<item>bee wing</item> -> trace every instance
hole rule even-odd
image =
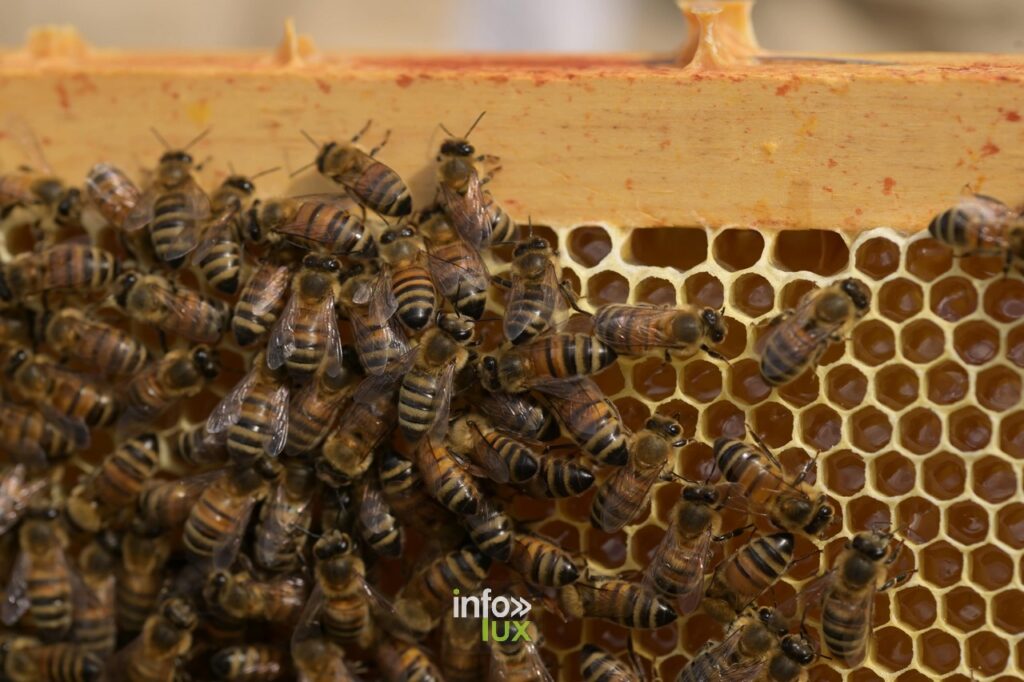
[[[371,319],[382,322],[391,319],[397,310],[398,304],[391,283],[391,272],[389,267],[384,263],[372,287],[369,308]]]
[[[127,232],[134,232],[148,225],[153,220],[153,211],[154,203],[159,193],[159,188],[155,185],[150,185],[142,194],[131,210],[125,218],[122,229]]]
[[[291,280],[291,271],[289,267],[283,265],[276,268],[273,273],[267,280],[261,291],[261,295],[251,304],[253,316],[260,317],[270,311],[277,303],[287,290]]]
[[[24,408],[10,404],[0,402],[0,434],[19,434],[17,438],[12,441],[5,439],[0,445],[13,451],[15,458],[21,463],[30,465],[34,468],[42,469],[48,466],[47,454],[39,442],[21,436],[23,427],[20,421],[26,416],[22,414]]]
[[[650,501],[650,491],[662,472],[662,468],[655,468],[651,471],[637,472],[631,462],[616,470],[606,479],[604,485],[615,485],[619,479],[624,479],[618,484],[638,491],[643,491],[642,495],[634,495],[628,502],[617,509],[612,509],[613,505],[605,505],[598,516],[603,528],[607,528],[609,532],[615,532],[621,528],[620,521],[616,516],[622,515],[632,521],[640,510]]]
[[[259,377],[260,368],[253,368],[218,404],[211,413],[206,422],[206,431],[212,434],[220,433],[236,422],[239,416],[244,401]]]
[[[293,293],[280,317],[275,324],[268,342],[266,360],[268,367],[272,369],[277,369],[284,365],[287,358],[294,352],[295,346],[294,329],[300,312],[299,307],[298,296]]]
[[[687,614],[696,610],[699,606],[704,594],[704,579],[711,553],[710,547],[712,535],[710,529],[704,533],[693,550],[693,555],[691,560],[694,564],[695,575],[692,584],[688,585],[678,597],[678,604],[681,614]]]
[[[291,643],[291,648],[293,656],[298,653],[297,646],[304,640],[322,635],[317,619],[320,611],[325,602],[325,595],[318,580],[308,598],[293,632]]]
[[[521,660],[517,662],[514,672],[510,671],[499,648],[500,645],[491,645],[491,659],[489,669],[489,682],[510,682],[527,679],[542,682],[554,682],[551,674],[541,658],[537,646],[532,642],[522,643]]]
[[[18,555],[4,593],[4,599],[0,607],[0,619],[6,626],[13,626],[28,610],[30,602],[27,592],[27,578],[31,562],[27,552],[21,551]]]
[[[323,303],[319,312],[319,326],[324,330],[326,359],[325,372],[332,377],[339,377],[343,371],[342,361],[343,355],[341,339],[337,323],[337,317],[333,297],[329,296]]]
[[[553,263],[549,260],[546,266],[540,290],[542,295],[540,302],[527,298],[527,287],[528,279],[514,275],[505,315],[503,319],[503,328],[506,338],[515,339],[524,331],[531,316],[509,314],[525,305],[532,309],[551,310],[553,319],[558,310],[560,301],[565,302],[560,292],[558,276]]]
[[[499,453],[482,438],[478,438],[474,446],[480,459],[483,472],[490,479],[498,483],[508,483],[510,479],[510,475],[508,467]]]
[[[441,201],[452,225],[465,242],[478,250],[489,241],[492,228],[488,217],[479,175],[474,172],[469,181],[465,193],[457,192],[445,183],[440,183]]]
[[[397,386],[397,377],[389,374],[381,374],[366,377],[357,385],[352,395],[352,401],[373,407],[377,405],[379,400],[388,392],[393,392]],[[378,410],[373,411],[380,416]]]
[[[828,591],[834,583],[837,575],[835,569],[831,569],[825,573],[813,579],[802,588],[798,595],[798,610],[801,612],[810,607],[819,605]]]
[[[389,374],[393,376],[398,369],[408,369],[401,367],[409,362],[411,354],[408,341],[398,324],[391,320],[382,320],[379,329],[375,330],[371,319],[355,312],[350,316],[355,337],[357,350],[364,347],[368,344],[375,346],[379,345],[374,339],[375,334],[383,335],[384,345],[393,350],[392,357],[402,358],[397,362],[392,361],[384,365],[367,366],[363,363],[368,374],[375,375]]]
[[[675,340],[665,333],[666,325],[662,323],[662,317],[675,314],[675,309],[639,304],[631,306],[631,315],[610,316],[603,319],[603,323],[600,328],[599,339],[620,346],[630,346],[637,335],[637,329],[643,329],[649,344],[653,346],[670,346],[676,344]]]
[[[448,418],[453,388],[455,369],[455,361],[450,361],[441,372],[439,384],[439,391],[437,397],[437,410],[430,430],[434,437],[440,439],[444,437],[448,429]]]
[[[189,180],[182,189],[184,193],[188,212],[192,219],[187,221],[179,234],[172,244],[165,246],[161,255],[164,260],[169,261],[184,257],[196,249],[198,244],[197,225],[201,224],[209,215],[210,206],[208,197],[195,180]]]
[[[192,263],[197,265],[210,254],[213,248],[222,243],[232,240],[231,226],[236,214],[236,210],[231,208],[207,223],[202,231],[202,235],[191,257]]]
[[[273,412],[270,428],[274,435],[266,447],[266,452],[272,457],[277,457],[283,449],[287,440],[289,393],[288,385],[284,385],[278,388],[271,396],[271,404]]]
[[[60,412],[49,405],[41,405],[40,409],[44,416],[52,423],[54,427],[63,432],[65,436],[70,439],[76,448],[83,449],[88,447],[91,441],[89,430],[87,425]]]
[[[214,547],[212,558],[214,567],[218,569],[227,569],[234,563],[242,544],[245,532],[256,501],[250,497],[244,504],[230,530],[223,540]]]
[[[759,679],[767,664],[767,657],[761,657],[751,660],[745,660],[726,665],[720,672],[720,678],[721,682],[753,682]]]

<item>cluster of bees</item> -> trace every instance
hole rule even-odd
[[[664,627],[701,608],[726,628],[679,673],[680,680],[799,680],[821,653],[853,667],[863,660],[870,638],[874,595],[911,577],[887,575],[901,548],[892,531],[872,530],[854,535],[826,573],[801,592],[795,610],[758,605],[793,563],[796,537],[821,538],[837,520],[833,505],[808,479],[814,459],[792,476],[757,436],[714,442],[716,482],[683,480],[674,470],[688,443],[675,417],[656,413],[634,434],[592,377],[624,356],[654,355],[670,362],[703,352],[726,363],[713,347],[726,337],[720,310],[612,303],[587,311],[558,273],[551,244],[514,222],[486,188],[498,162],[451,133],[438,153],[436,205],[416,210],[402,177],[358,144],[365,129],[348,142],[317,145],[316,170],[339,185],[335,194],[257,199],[253,178],[231,173],[209,197],[194,178],[191,148],[167,149],[144,191],[112,164],[96,164],[80,189],[27,169],[0,178],[0,204],[8,221],[31,225],[36,248],[12,257],[0,270],[2,396],[0,404],[0,536],[6,585],[1,609],[0,680],[222,680],[525,680],[550,679],[536,626],[529,640],[481,642],[481,623],[452,615],[452,594],[477,594],[504,564],[505,586],[564,619],[597,618],[635,629]],[[593,492],[590,521],[599,530],[614,532],[642,517],[656,485],[683,483],[664,536],[641,576],[606,575],[508,512],[516,495],[550,501]],[[870,309],[870,291],[849,278],[808,294],[798,307],[771,321],[761,348],[761,374],[775,386],[806,371]],[[975,198],[935,219],[931,233],[957,247],[1024,256],[1015,214],[988,198]],[[204,422],[178,427],[177,413],[223,375],[225,349],[243,350],[247,366]],[[643,679],[643,667],[588,644],[571,676],[593,681]],[[712,567],[712,547],[754,527],[723,528],[721,513],[731,508],[772,525]],[[81,225],[91,212],[118,236],[109,250],[90,242]],[[88,463],[79,455],[101,433],[113,443],[100,462]],[[804,625],[803,613],[820,606],[821,646]],[[485,261],[505,248],[507,271],[491,274]]]

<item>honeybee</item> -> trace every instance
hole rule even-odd
[[[402,554],[404,536],[402,529],[383,496],[378,486],[370,476],[362,480],[359,486],[357,495],[359,509],[357,517],[357,526],[361,536],[376,553],[382,556],[396,558]]]
[[[495,640],[491,645],[491,663],[489,680],[496,682],[527,682],[540,681],[553,682],[553,678],[540,656],[538,643],[541,637],[535,625],[530,622],[527,626],[529,638],[517,638],[501,641]]]
[[[140,422],[155,419],[180,401],[197,396],[220,372],[218,352],[202,344],[189,349],[171,350],[161,359],[147,367],[130,381],[125,388],[125,416]]]
[[[120,264],[115,256],[102,248],[74,243],[64,243],[49,247],[39,252],[28,252],[17,255],[0,270],[0,298],[9,301],[21,301],[28,297],[53,291],[72,290],[83,292],[103,290],[113,283],[120,273]]]
[[[587,468],[569,458],[538,454],[538,470],[535,476],[520,486],[522,490],[532,497],[541,498],[552,498],[575,497],[587,491],[595,482],[594,474]]]
[[[328,638],[339,643],[354,643],[365,649],[376,639],[376,630],[372,614],[372,607],[365,578],[365,565],[347,534],[333,530],[324,534],[314,545],[313,554],[316,559],[315,572],[317,583],[306,609],[317,609],[322,603],[321,621],[324,631]]]
[[[665,307],[646,305],[608,304],[599,307],[593,314],[594,336],[622,355],[640,355],[664,350],[666,358],[691,356],[701,349],[715,356],[707,344],[718,344],[725,340],[727,330],[722,319],[722,313],[709,307],[699,308],[693,306],[675,307]]]
[[[567,382],[559,391],[557,395],[552,393],[545,396],[546,401],[564,428],[565,434],[597,462],[604,465],[623,466],[628,460],[628,439],[617,409],[589,377],[581,377]]]
[[[284,464],[283,472],[261,509],[254,540],[253,557],[258,566],[268,571],[281,572],[292,570],[297,567],[308,538],[308,529],[312,519],[312,503],[317,484],[313,469],[304,461],[290,458]]]
[[[148,537],[132,530],[123,536],[121,546],[121,562],[116,574],[116,621],[118,630],[124,632],[137,632],[142,629],[146,619],[155,609],[164,580],[164,567],[170,555],[170,537],[163,535]]]
[[[392,682],[412,681],[419,682],[442,682],[444,678],[440,670],[432,660],[425,649],[418,645],[396,638],[389,637],[378,643],[374,649],[375,659],[385,680]]]
[[[483,391],[473,397],[473,403],[489,420],[493,426],[501,430],[518,435],[526,440],[545,441],[552,441],[560,436],[560,429],[554,417],[527,393],[512,394],[501,392]]]
[[[930,221],[928,229],[931,236],[965,255],[997,255],[1006,258],[1006,272],[1015,261],[1024,261],[1024,219],[1019,211],[1011,208],[1001,201],[989,196],[976,194],[964,198],[955,206],[937,215]]]
[[[81,191],[77,188],[68,186],[49,171],[41,172],[25,167],[20,167],[17,172],[0,175],[0,217],[6,218],[14,208],[20,207],[28,211],[26,222],[31,224],[37,241],[44,240],[48,231],[80,225],[81,209]],[[44,160],[40,158],[42,168],[47,168]]]
[[[291,396],[287,420],[288,424],[287,438],[284,449],[287,454],[300,455],[314,450],[332,430],[345,403],[353,394],[352,382],[357,373],[352,371],[344,371],[334,375],[327,373],[322,366],[312,381]],[[353,354],[343,351],[343,356],[346,363]],[[361,415],[359,408],[353,411]],[[343,422],[341,426],[346,427],[348,422]],[[351,419],[356,414],[349,414]],[[346,366],[346,370],[353,368]]]
[[[368,377],[357,386],[352,402],[344,409],[338,419],[338,427],[329,433],[322,446],[322,456],[317,462],[318,475],[328,484],[337,487],[362,476],[372,463],[376,448],[394,428],[398,409],[394,399],[395,393],[393,384],[378,377]]]
[[[766,512],[774,525],[790,532],[802,532],[812,537],[823,533],[833,521],[835,512],[824,494],[804,481],[816,461],[810,458],[793,481],[788,480],[779,461],[756,435],[758,444],[752,445],[742,441],[723,438],[715,439],[714,450],[716,465],[726,479],[740,489],[742,499],[755,509]]]
[[[337,259],[310,254],[304,257],[301,269],[293,278],[290,298],[282,314],[274,326],[267,348],[267,365],[273,370],[285,365],[289,372],[301,376],[309,376],[326,360],[325,371],[336,376],[341,370],[342,349],[335,309],[338,291],[337,277],[341,266]]]
[[[291,657],[297,672],[299,682],[357,682],[357,678],[350,672],[344,661],[344,652],[340,647],[320,636],[313,636],[292,642]]]
[[[345,195],[318,194],[258,202],[247,212],[244,235],[251,242],[276,247],[288,242],[304,249],[338,256],[369,257],[376,255],[376,247],[372,234],[363,220],[351,211],[354,206]]]
[[[204,228],[202,238],[192,256],[192,262],[199,267],[207,283],[223,293],[232,294],[238,290],[242,256],[239,240],[243,213],[252,199],[255,189],[253,181],[260,176],[277,169],[271,169],[249,177],[232,174],[225,179],[210,198],[212,216]]]
[[[498,561],[506,562],[510,560],[514,545],[513,521],[497,504],[482,500],[476,513],[463,517],[462,521],[466,527],[471,540],[481,552]]]
[[[576,618],[599,618],[631,628],[644,629],[655,629],[669,625],[677,619],[677,614],[671,606],[654,593],[638,584],[615,578],[590,576],[587,580],[580,580],[560,588],[558,595],[558,602],[563,614]]]
[[[286,441],[288,425],[288,405],[289,389],[277,372],[268,367],[261,352],[254,358],[252,368],[239,384],[232,389],[212,411],[206,423],[206,430],[212,434],[227,431],[226,446],[229,455],[237,462],[250,462],[264,454],[275,458],[283,449]]]
[[[789,569],[793,561],[794,536],[786,531],[753,539],[722,562],[716,569],[706,590],[703,605],[706,612],[721,623],[729,623],[759,596],[777,582]]]
[[[682,429],[677,420],[654,413],[646,422],[645,429],[636,434],[632,440],[629,460],[625,466],[614,471],[598,489],[592,504],[590,519],[593,526],[610,533],[617,531],[637,517],[649,501],[652,487],[663,475],[673,449],[681,447],[687,443],[686,439],[681,437]]]
[[[484,187],[497,169],[492,169],[489,174],[481,178],[473,161],[487,160],[487,156],[474,159],[475,149],[466,139],[482,118],[483,112],[461,139],[448,132],[449,138],[442,143],[437,159],[439,180],[440,202],[452,224],[464,241],[477,250],[513,239],[517,228],[515,224]]]
[[[767,664],[767,679],[773,682],[796,682],[805,680],[807,676],[805,668],[814,662],[817,658],[817,652],[809,640],[802,635],[786,634],[780,638],[778,647],[771,656]]]
[[[79,557],[79,573],[85,588],[75,595],[73,618],[74,640],[85,650],[107,657],[115,650],[117,637],[115,581],[114,570],[116,562],[111,550],[116,549],[116,538],[107,533],[98,537],[84,547]]]
[[[489,478],[500,483],[524,483],[536,475],[539,468],[538,455],[527,445],[512,436],[504,434],[491,427],[485,419],[478,416],[461,416],[452,422],[449,432],[449,443],[458,454],[471,460],[483,469]]]
[[[513,252],[512,279],[503,322],[503,330],[506,338],[515,346],[535,338],[547,329],[560,301],[560,284],[553,259],[554,251],[546,240],[538,237],[517,243]]]
[[[454,308],[459,314],[478,320],[484,315],[490,279],[486,266],[479,253],[457,235],[442,213],[434,212],[426,214],[420,218],[419,227],[426,240],[428,256],[428,266],[438,291]]]
[[[735,621],[721,642],[707,644],[676,677],[676,682],[704,682],[724,680],[758,680],[765,668],[769,654],[777,642],[776,636],[754,615],[745,614]]]
[[[204,489],[214,481],[226,475],[222,469],[168,481],[164,480],[150,480],[144,487],[139,499],[138,531],[149,536],[154,536],[180,526],[185,522]]]
[[[769,384],[778,385],[785,384],[798,376],[805,368],[814,367],[831,342],[838,342],[842,340],[841,334],[868,311],[870,302],[870,291],[861,283],[853,279],[846,279],[830,286],[808,293],[801,301],[795,310],[788,310],[777,317],[761,342],[761,374]]]
[[[207,468],[221,465],[227,462],[228,456],[224,441],[206,431],[205,423],[200,423],[195,425],[179,429],[174,439],[175,446],[174,450],[179,460],[189,467],[194,468]]]
[[[130,233],[148,226],[153,249],[159,258],[173,268],[179,268],[183,263],[186,255],[196,248],[198,226],[210,213],[209,199],[192,176],[194,158],[187,151],[207,135],[208,130],[201,133],[182,149],[173,150],[157,135],[167,150],[161,157],[157,167],[154,181],[138,200],[125,219],[122,228]]]
[[[104,521],[109,519],[117,512],[135,503],[146,481],[155,473],[159,466],[159,446],[155,434],[147,433],[128,440],[110,454],[82,481],[73,490],[67,501],[66,514],[76,528],[95,533],[99,531]]]
[[[188,556],[202,565],[212,560],[219,565],[230,565],[237,551],[254,505],[266,497],[269,486],[268,481],[276,477],[276,471],[264,458],[259,458],[251,465],[237,467],[232,471],[226,471],[203,490],[188,516],[184,526],[183,543]]]
[[[588,643],[583,645],[580,658],[580,674],[584,682],[642,682],[642,678],[628,666],[623,664],[618,660],[600,647]]]
[[[109,376],[118,377],[132,376],[141,371],[149,357],[145,345],[130,334],[100,321],[88,317],[80,310],[73,308],[65,308],[45,318],[44,335],[47,343],[60,355],[73,357],[89,367]]]
[[[0,617],[5,625],[10,626],[17,622],[28,612],[38,638],[48,643],[61,640],[69,633],[72,623],[73,602],[72,583],[72,568],[65,553],[68,545],[68,537],[60,524],[58,511],[53,508],[31,509],[19,528],[19,553],[9,580],[0,610]]]
[[[487,390],[516,393],[531,389],[537,389],[547,392],[559,391],[567,381],[597,373],[615,362],[617,355],[615,351],[590,335],[560,332],[544,335],[517,346],[504,348],[496,355],[483,355],[478,362],[477,369],[482,383]],[[566,386],[563,391],[575,396],[575,391]]]
[[[402,456],[392,448],[385,447],[379,459],[379,476],[383,493],[392,510],[401,518],[404,523],[415,525],[420,528],[429,527],[431,523],[439,523],[445,520],[445,512],[427,493],[421,477],[414,462]]]
[[[315,162],[319,172],[326,177],[344,186],[346,190],[360,205],[386,217],[399,217],[409,215],[412,210],[412,197],[405,183],[395,171],[373,157],[387,144],[391,130],[385,132],[384,139],[367,153],[355,145],[370,127],[371,120],[347,143],[329,142],[321,146]],[[307,136],[313,146],[319,146],[316,142]]]
[[[231,325],[235,340],[241,346],[246,347],[254,344],[269,331],[284,309],[286,302],[286,295],[292,279],[292,272],[288,266],[262,262],[253,272],[242,290],[232,316]]]
[[[898,559],[903,544],[891,545],[892,533],[877,531],[867,531],[856,534],[834,561],[833,569],[806,588],[800,597],[808,602],[822,602],[821,626],[825,645],[831,656],[840,660],[852,668],[860,664],[866,655],[869,637],[873,624],[874,597],[877,592],[888,590],[905,582],[913,575],[914,571],[903,573],[886,580],[887,567]]]
[[[123,677],[117,678],[137,682],[165,682],[173,679],[180,659],[188,653],[192,646],[192,634],[197,624],[197,616],[187,601],[179,597],[171,597],[161,603],[157,611],[147,618],[141,634],[117,655],[117,667],[111,663],[111,669],[119,669]]]
[[[528,583],[541,587],[563,587],[576,582],[580,577],[580,568],[569,553],[554,543],[539,536],[523,533],[515,533],[511,556],[508,563]]]
[[[43,410],[89,427],[105,426],[111,424],[118,409],[112,392],[105,387],[63,367],[46,356],[34,354],[28,349],[17,345],[7,345],[0,353],[3,357],[3,375],[8,381],[12,393]]]
[[[245,621],[254,620],[275,623],[296,624],[306,602],[307,587],[305,578],[298,574],[276,576],[267,580],[258,580],[248,570],[234,573],[223,570],[217,570],[210,574],[203,591],[205,602],[220,609],[230,618]]]
[[[87,196],[105,220],[116,229],[120,229],[133,209],[138,203],[141,197],[141,192],[131,179],[120,169],[108,163],[100,163],[91,167],[86,177],[85,188]]]
[[[671,510],[669,525],[653,557],[645,570],[643,584],[666,598],[674,601],[680,614],[692,613],[699,605],[704,593],[704,576],[711,554],[711,541],[721,542],[734,537],[746,529],[741,528],[725,534],[717,534],[720,518],[717,511],[722,501],[716,488],[707,485],[689,484],[682,489],[679,499]]]
[[[443,620],[440,656],[440,661],[445,680],[449,682],[479,682],[486,667],[486,653],[480,640],[481,626],[478,618],[454,617],[450,608],[445,613]]]
[[[86,447],[89,441],[88,431],[80,424],[75,424],[51,414],[29,407],[0,402],[0,450],[10,453],[29,467],[34,468],[49,461],[67,458],[76,450]]]
[[[429,432],[442,430],[447,424],[448,412],[455,374],[467,364],[470,356],[467,347],[473,339],[474,329],[473,320],[454,314],[447,313],[438,315],[437,326],[425,332],[415,356],[412,367],[403,375],[398,400],[398,424],[409,443],[416,443]],[[438,438],[444,433],[437,433]]]
[[[473,478],[463,467],[461,461],[454,455],[443,441],[435,441],[431,436],[422,440],[416,451],[416,459],[418,470],[431,495],[444,506],[454,513],[461,515],[471,515],[477,513],[482,497],[482,492]]]
[[[407,358],[411,357],[408,341],[398,321],[394,316],[397,309],[397,302],[391,289],[389,269],[385,266],[376,272],[368,271],[356,264],[347,274],[347,280],[342,289],[342,301],[352,323],[356,348],[360,361],[369,375],[394,375],[403,369]]]
[[[29,502],[38,494],[47,488],[49,482],[46,478],[40,478],[30,482],[27,478],[26,467],[20,463],[6,469],[0,476],[0,536],[4,535],[19,522],[27,510]]]
[[[32,638],[24,637],[15,637],[0,642],[0,672],[5,680],[12,682],[97,682],[103,677],[104,665],[102,659],[97,655],[76,644],[64,642],[43,644]]]
[[[267,644],[251,644],[228,647],[220,650],[210,658],[210,668],[217,679],[235,682],[270,682],[281,678],[288,668],[285,652],[279,647]]]
[[[423,329],[434,319],[437,306],[437,296],[430,273],[423,265],[425,252],[422,242],[412,227],[407,226],[400,228],[392,228],[384,231],[380,238],[381,252],[391,269],[391,288],[397,303],[397,316],[404,326],[414,333]]]
[[[115,283],[115,300],[122,310],[135,321],[155,326],[163,331],[175,334],[195,342],[212,344],[219,341],[226,326],[228,310],[226,304],[219,300],[207,298],[186,287],[176,285],[159,275],[144,275],[133,272],[126,272]]]
[[[478,589],[486,577],[491,565],[491,559],[474,546],[468,546],[444,554],[430,562],[409,579],[396,596],[396,603],[410,600],[418,603],[431,620],[433,626],[439,621],[442,613],[450,608],[450,600],[454,589],[461,593],[470,593]]]

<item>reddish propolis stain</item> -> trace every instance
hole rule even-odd
[[[1013,110],[1009,110],[1004,113],[1005,119],[1010,122],[1019,122],[1021,119],[1021,115],[1017,111]]]
[[[981,148],[981,157],[990,156],[997,154],[1002,150],[990,140],[988,140]]]
[[[632,178],[627,178],[625,181],[624,185],[627,190],[631,191],[633,188],[633,182]]]
[[[858,207],[854,209],[855,214],[859,216],[863,214],[863,209]]]
[[[887,196],[892,195],[894,186],[896,184],[894,179],[890,177],[885,177],[883,180],[883,194]]]
[[[314,79],[319,89],[325,94],[329,94],[331,91],[331,85],[325,81],[321,79]]]
[[[830,158],[828,160],[828,166],[829,168],[833,168],[837,166],[838,164],[834,159]]]
[[[66,111],[70,108],[70,102],[68,92],[65,86],[62,82],[58,82],[55,88],[57,94],[60,107]]]
[[[395,78],[396,84],[400,87],[405,88],[411,85],[413,81],[413,78],[407,74],[401,74]]]
[[[786,83],[777,87],[775,92],[776,96],[786,96],[791,88],[791,83]]]

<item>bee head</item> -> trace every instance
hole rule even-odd
[[[39,200],[46,204],[53,205],[60,201],[65,192],[64,184],[58,178],[52,177],[47,177],[36,181],[32,186],[32,191]]]
[[[210,348],[204,345],[200,345],[193,350],[192,357],[193,364],[200,374],[206,378],[212,380],[219,374],[219,356],[216,350]]]
[[[464,345],[472,340],[475,328],[473,320],[453,313],[439,313],[437,320],[437,326],[446,334],[460,345]]]
[[[701,310],[701,319],[705,327],[707,335],[711,342],[716,344],[720,343],[725,339],[726,333],[726,329],[720,312],[708,307]]]
[[[815,652],[804,637],[790,634],[783,637],[781,643],[781,650],[790,659],[804,666],[808,665],[813,662],[816,657]]]
[[[546,240],[540,237],[534,237],[534,238],[519,242],[513,250],[513,257],[516,258],[532,252],[542,252],[550,251],[550,245]]]
[[[809,535],[814,536],[824,531],[832,522],[835,516],[835,510],[827,501],[822,498],[816,502],[815,509],[811,521],[802,529]]]
[[[688,502],[712,506],[716,505],[720,498],[718,491],[713,487],[706,485],[687,485],[682,492],[683,499]]]
[[[867,311],[870,301],[870,291],[860,282],[849,277],[840,284],[840,288],[850,299],[853,303],[858,313],[862,314]]]
[[[315,556],[318,560],[326,560],[335,557],[345,555],[352,551],[354,547],[351,539],[349,535],[335,529],[325,534],[315,543],[313,551]]]
[[[325,173],[325,169],[327,165],[327,161],[331,156],[339,147],[337,143],[332,141],[325,144],[321,147],[316,159],[316,164],[317,168],[320,173]]]
[[[194,163],[192,155],[183,150],[171,150],[164,153],[161,157],[159,163],[159,174],[162,182],[168,185],[175,186],[183,182],[188,178]]]
[[[115,295],[115,300],[118,305],[123,308],[127,307],[127,300],[131,291],[139,281],[139,274],[133,271],[129,271],[122,274],[117,280],[114,287]]]
[[[440,157],[456,157],[467,158],[472,157],[475,153],[475,147],[465,139],[457,139],[452,138],[444,140],[440,148]]]
[[[380,241],[381,245],[387,245],[392,243],[396,241],[400,236],[400,231],[393,229],[388,229],[381,234]]]
[[[862,532],[855,536],[850,544],[853,550],[874,562],[878,562],[885,558],[888,553],[888,548],[890,536],[888,534],[877,532]]]
[[[478,364],[478,375],[483,386],[490,391],[500,391],[500,383],[498,377],[498,362],[496,357],[492,355],[484,355],[480,360]]]
[[[645,422],[645,428],[662,436],[675,447],[681,447],[687,443],[686,438],[680,438],[682,432],[682,428],[678,422],[673,418],[658,414],[654,414]]]
[[[80,216],[81,204],[81,191],[77,188],[69,188],[61,194],[56,207],[56,219],[59,224],[66,224],[75,220]]]
[[[9,355],[3,369],[4,376],[12,377],[17,371],[21,367],[30,359],[30,354],[25,348],[18,348]]]
[[[242,193],[246,196],[251,196],[255,191],[255,187],[253,182],[248,177],[239,175],[233,175],[226,178],[223,183],[223,187],[230,188]]]
[[[172,597],[163,603],[161,607],[161,614],[167,621],[180,630],[191,630],[197,625],[197,618],[194,610],[189,603],[185,599],[178,597]]]

